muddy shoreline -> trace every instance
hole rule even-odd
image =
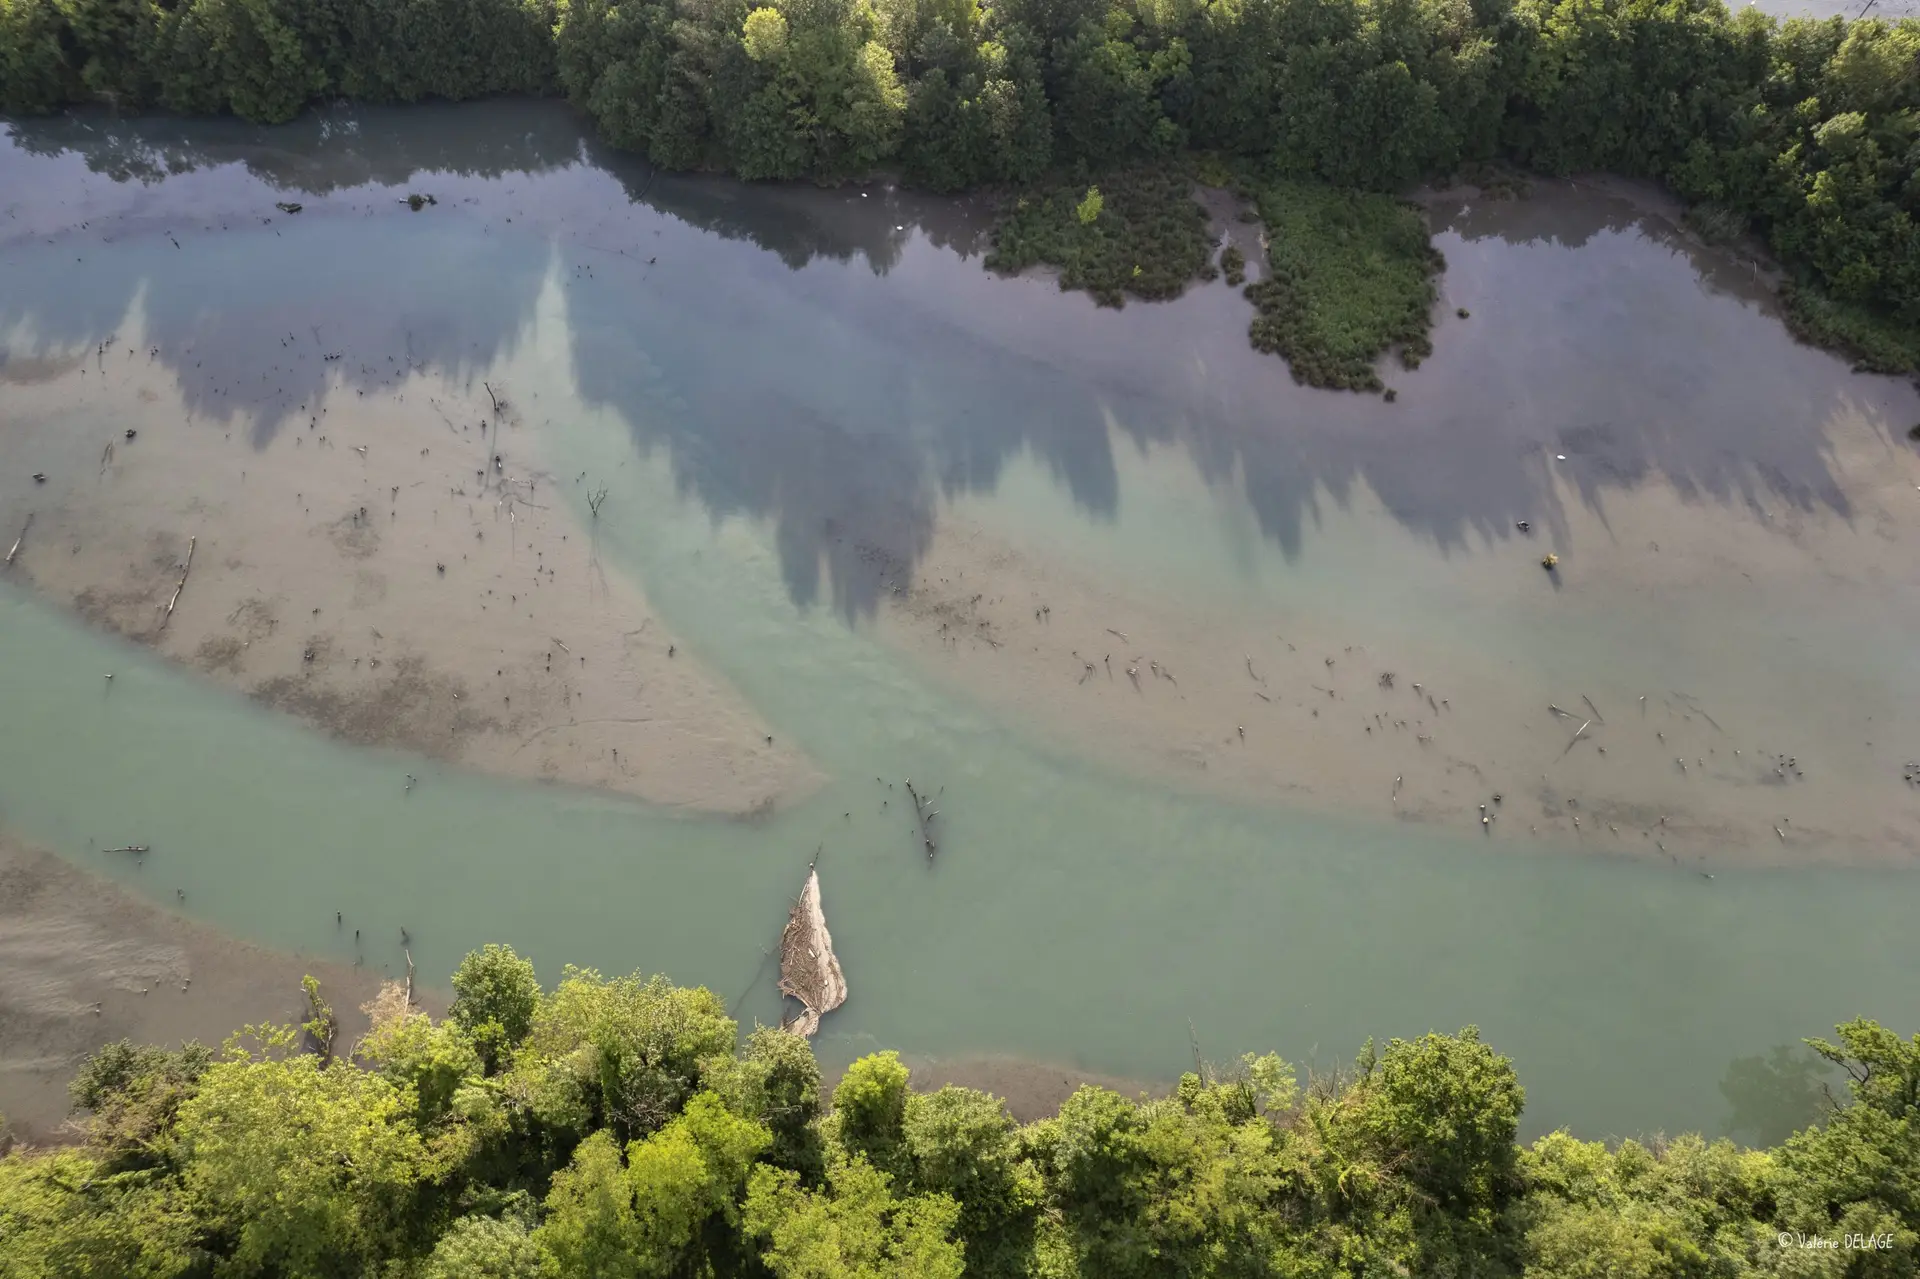
[[[1869,713],[1842,724],[1790,724],[1821,701],[1786,688],[1772,708],[1704,700],[1682,689],[1546,677],[1487,653],[1450,651],[1354,618],[1257,609],[1239,624],[1183,613],[958,517],[947,521],[918,573],[877,618],[877,632],[936,679],[994,707],[1058,747],[1104,760],[1153,784],[1171,783],[1236,799],[1479,829],[1492,839],[1547,837],[1577,854],[1666,860],[1675,866],[1920,865],[1920,827],[1901,763],[1911,751],[1897,724],[1877,735]],[[1734,537],[1668,494],[1639,493],[1625,525],[1712,549],[1662,590],[1686,591],[1692,579],[1723,575],[1748,556]],[[1647,591],[1667,566],[1591,555],[1580,591]],[[1807,533],[1791,571],[1830,578],[1853,553],[1850,535]],[[1522,546],[1499,568],[1521,581],[1543,573]],[[1777,547],[1762,547],[1752,571],[1786,577]],[[1838,747],[1852,731],[1843,767],[1810,743]],[[1573,534],[1578,543],[1606,543],[1597,521]]]
[[[342,1041],[349,1043],[367,1027],[359,1006],[373,997],[384,977],[377,971],[256,947],[139,898],[114,882],[0,831],[0,1113],[15,1138],[43,1144],[73,1139],[67,1126],[67,1082],[86,1054],[120,1039],[171,1046],[192,1038],[216,1047],[246,1024],[294,1024],[306,1017],[301,978],[313,974],[341,1021]],[[423,1002],[437,1012],[444,1004],[424,991]]]
[[[348,742],[410,751],[503,776],[607,789],[693,812],[758,815],[810,793],[822,779],[660,623],[633,582],[602,567],[590,530],[530,453],[516,407],[496,411],[484,386],[452,390],[437,378],[409,377],[376,394],[331,392],[269,441],[251,439],[245,425],[193,414],[166,368],[131,334],[90,355],[11,361],[0,369],[18,481],[0,487],[0,513],[9,526],[33,517],[8,576],[110,630]],[[311,341],[297,358],[324,362],[327,352]]]

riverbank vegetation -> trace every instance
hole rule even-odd
[[[1100,305],[1119,307],[1127,294],[1148,300],[1172,298],[1207,270],[1213,249],[1206,212],[1191,196],[1192,181],[1185,165],[1170,162],[1110,171],[1097,186],[1055,181],[1012,198],[995,229],[993,248],[985,260],[989,269],[1013,274],[1042,263],[1059,268],[1061,287],[1087,290]]]
[[[1433,279],[1445,262],[1432,246],[1421,211],[1387,195],[1310,183],[1279,181],[1258,188],[1258,207],[1269,237],[1269,275],[1245,288],[1258,313],[1250,332],[1255,347],[1287,358],[1296,379],[1311,385],[1362,390],[1384,390],[1376,365],[1383,354],[1393,348],[1406,368],[1414,368],[1432,351],[1429,330],[1437,292]]]
[[[912,1277],[1383,1276],[1910,1277],[1920,1266],[1920,1046],[1864,1020],[1839,1026],[1839,1043],[1808,1042],[1851,1083],[1820,1121],[1764,1151],[1693,1137],[1602,1145],[1560,1132],[1516,1146],[1524,1093],[1511,1065],[1471,1030],[1366,1048],[1352,1067],[1299,1084],[1293,1068],[1271,1055],[1193,1071],[1160,1101],[1084,1086],[1049,1117],[1020,1126],[994,1096],[961,1087],[917,1094],[894,1053],[857,1060],[828,1097],[807,1041],[783,1029],[759,1028],[743,1040],[711,992],[569,968],[551,991],[511,949],[490,946],[463,961],[445,1021],[413,1010],[396,984],[369,1006],[372,1030],[351,1047],[294,1028],[246,1027],[219,1052],[112,1045],[93,1055],[72,1083],[76,1143],[0,1157],[0,1274],[10,1279],[209,1275],[421,1279],[611,1279],[643,1276]]]
[[[835,180],[886,170],[933,190],[1019,186],[1055,173],[1064,190],[1119,192],[1147,165],[1191,151],[1219,153],[1277,180],[1394,194],[1495,159],[1552,175],[1594,169],[1662,181],[1724,234],[1762,238],[1792,277],[1786,298],[1801,334],[1848,349],[1865,366],[1891,371],[1920,368],[1920,74],[1920,21],[1776,20],[1709,0],[913,0],[111,0],[0,0],[0,109],[16,114],[99,100],[123,111],[233,112],[255,120],[285,120],[316,99],[406,100],[561,91],[591,115],[609,140],[669,168],[726,170],[745,177]],[[1050,252],[1111,301],[1117,266],[1070,223],[1038,215],[1056,202],[1045,186],[1014,201],[1000,256],[1010,262]],[[1165,261],[1118,263],[1154,289],[1194,264],[1181,236],[1172,236]],[[1367,204],[1312,197],[1318,217],[1357,215]],[[1312,308],[1284,322],[1266,310],[1259,331],[1314,323]],[[1331,351],[1353,345],[1337,331],[1312,335]]]

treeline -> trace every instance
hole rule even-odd
[[[1052,168],[1078,176],[1190,148],[1221,152],[1286,176],[1387,191],[1498,159],[1552,173],[1595,169],[1662,180],[1698,208],[1700,226],[1724,234],[1757,229],[1810,292],[1799,300],[1801,321],[1881,367],[1912,366],[1920,318],[1920,113],[1920,21],[1786,21],[1708,0],[1002,0],[482,0],[0,0],[0,108],[18,114],[84,101],[286,120],[311,101],[341,95],[370,102],[564,90],[612,140],[670,168],[721,168],[749,178],[837,179],[887,167],[932,190],[1029,181]]]
[[[1352,1068],[1299,1086],[1293,1068],[1271,1055],[1187,1074],[1171,1096],[1151,1102],[1083,1086],[1050,1118],[1019,1126],[996,1097],[956,1086],[918,1094],[892,1052],[855,1061],[828,1099],[807,1041],[780,1029],[758,1028],[743,1041],[712,992],[570,968],[550,992],[510,949],[490,946],[461,963],[447,1020],[414,1011],[396,984],[367,1007],[373,1028],[352,1046],[336,1042],[338,1020],[309,978],[312,1017],[303,1028],[248,1027],[219,1051],[109,1045],[72,1082],[78,1144],[0,1157],[0,1275],[10,1279],[125,1279],[215,1275],[337,1279],[637,1279],[642,1276],[775,1276],[779,1279],[957,1279],[964,1275],[1068,1279],[1461,1277],[1551,1279],[1909,1278],[1920,1271],[1920,1045],[1862,1020],[1811,1046],[1851,1078],[1851,1097],[1771,1151],[1690,1137],[1609,1147],[1557,1132],[1523,1148],[1514,1143],[1524,1095],[1511,1064],[1469,1030],[1366,1048]]]

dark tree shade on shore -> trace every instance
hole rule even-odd
[[[1468,1279],[1909,1278],[1920,1271],[1920,1044],[1860,1019],[1791,1069],[1801,1089],[1824,1073],[1837,1080],[1815,1123],[1763,1151],[1693,1136],[1603,1144],[1556,1132],[1522,1148],[1515,1140],[1525,1096],[1512,1066],[1472,1029],[1366,1046],[1353,1066],[1306,1082],[1275,1055],[1198,1068],[1158,1101],[1082,1086],[1051,1116],[1020,1126],[997,1097],[958,1086],[922,1094],[893,1052],[856,1060],[830,1094],[805,1039],[766,1027],[742,1039],[712,992],[570,968],[549,992],[511,949],[489,945],[460,964],[451,1016],[436,1024],[393,982],[367,1008],[373,1029],[330,1058],[299,1050],[295,1028],[246,1027],[221,1051],[108,1045],[72,1081],[76,1143],[0,1155],[0,1275],[10,1279],[121,1279],[227,1275],[330,1279],[636,1279],[646,1276],[774,1276],[778,1279],[1201,1279]]]
[[[1217,151],[1281,177],[1392,193],[1494,159],[1552,173],[1601,170],[1660,180],[1696,207],[1696,224],[1724,235],[1757,232],[1794,274],[1788,297],[1799,331],[1885,371],[1920,368],[1920,21],[1776,20],[1709,0],[999,0],[591,0],[0,0],[0,110],[26,114],[86,102],[284,121],[309,102],[341,95],[375,102],[562,91],[596,120],[607,138],[666,167],[829,182],[884,169],[935,191],[1027,182],[1054,168],[1069,182],[1185,150]]]

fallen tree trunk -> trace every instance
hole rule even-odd
[[[906,780],[905,787],[915,806],[918,828],[924,850],[930,863],[935,857],[936,847],[932,834],[931,821],[938,814],[938,810],[932,810],[931,805],[934,801],[930,798],[923,798],[913,785],[910,779]]]
[[[782,994],[798,999],[804,1012],[787,1027],[804,1037],[814,1034],[823,1015],[845,1003],[848,987],[835,954],[821,904],[821,892],[817,870],[811,871],[799,898],[794,902],[781,938],[781,975],[777,986]]]
[[[190,537],[189,548],[178,582],[167,605],[161,624],[163,628],[170,619],[189,575],[194,551],[197,544],[197,535]]]
[[[33,513],[29,513],[23,525],[19,536],[12,545],[4,561],[5,565],[9,567],[14,563],[26,535],[30,528],[34,517]]]

